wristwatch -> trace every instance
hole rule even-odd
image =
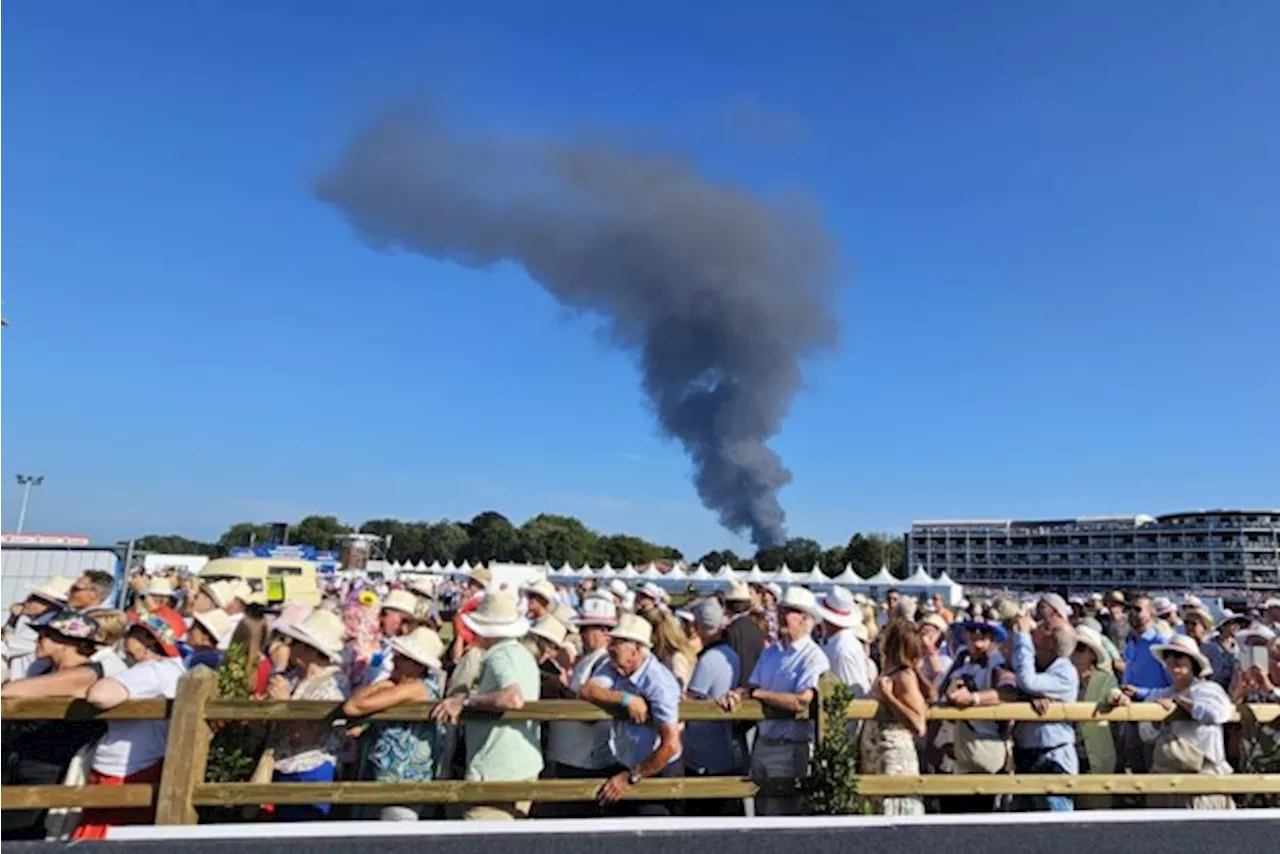
[[[628,785],[635,785],[641,781],[643,777],[636,769],[630,769],[628,776]]]

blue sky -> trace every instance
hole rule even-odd
[[[16,472],[43,473],[27,529],[86,533],[105,540],[159,531],[213,537],[230,523],[332,512],[342,517],[463,518],[494,508],[519,521],[540,510],[575,514],[602,531],[629,531],[697,553],[712,547],[746,548],[697,503],[682,453],[654,431],[630,357],[605,348],[591,319],[569,316],[516,269],[476,272],[368,249],[307,187],[361,123],[392,99],[429,92],[460,121],[536,135],[638,129],[696,156],[713,176],[775,194],[807,192],[819,201],[849,269],[836,309],[844,327],[840,349],[807,365],[806,385],[775,444],[795,476],[782,495],[792,534],[842,542],[855,530],[903,530],[913,518],[1080,515],[1280,504],[1276,318],[1280,316],[1280,55],[1274,49],[1280,5],[1164,2],[1008,3],[198,3],[9,3],[3,28],[6,194],[4,225],[4,528],[17,521]]]

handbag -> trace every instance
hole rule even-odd
[[[953,748],[956,762],[962,773],[981,773],[992,774],[1001,773],[1006,769],[1009,753],[1006,740],[980,737],[967,722],[962,721],[956,728]]]

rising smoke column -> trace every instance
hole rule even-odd
[[[778,206],[746,190],[711,182],[688,162],[669,156],[640,153],[597,142],[464,137],[423,113],[397,109],[361,132],[315,188],[318,198],[341,209],[359,234],[375,248],[406,250],[480,269],[504,261],[516,262],[562,304],[601,316],[616,344],[638,355],[643,385],[663,431],[680,442],[694,464],[696,492],[727,529],[748,534],[758,547],[785,539],[784,514],[776,494],[792,477],[765,441],[777,434],[801,381],[800,362],[807,355],[836,341],[837,324],[827,309],[838,256],[818,216],[807,208]]]

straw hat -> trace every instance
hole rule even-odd
[[[434,598],[436,591],[436,585],[434,579],[428,578],[415,578],[409,583],[408,588],[411,592],[417,595],[430,598]]]
[[[623,614],[619,619],[617,627],[610,632],[610,638],[635,642],[647,648],[652,646],[652,625],[644,618],[631,614]]]
[[[669,596],[663,589],[653,582],[645,582],[638,591],[637,595],[648,597],[656,603],[661,604],[665,603],[669,600]]]
[[[154,576],[149,579],[147,587],[143,591],[143,595],[159,597],[165,598],[174,596],[175,591],[172,583],[166,578],[162,576]]]
[[[528,633],[558,646],[563,644],[568,632],[565,627],[557,618],[550,616],[544,616],[531,626]]]
[[[27,598],[36,598],[51,604],[64,605],[72,586],[71,580],[61,576],[55,576],[48,579],[41,585],[32,589]]]
[[[472,568],[468,576],[468,580],[487,590],[492,581],[492,572],[485,565]]]
[[[559,597],[553,584],[548,580],[544,578],[540,578],[530,584],[523,585],[519,591],[527,596],[537,596],[543,600],[548,606],[555,606],[559,601]]]
[[[580,615],[576,617],[574,621],[579,628],[591,626],[614,627],[618,622],[618,615],[617,608],[613,601],[602,597],[590,596],[583,600]]]
[[[725,595],[725,600],[731,602],[736,602],[750,601],[750,587],[746,582],[738,580],[730,582]]]
[[[783,610],[791,610],[800,611],[813,616],[817,616],[817,603],[813,592],[802,586],[791,586],[786,589],[784,594],[778,603],[778,609]]]
[[[1104,644],[1100,633],[1093,628],[1083,625],[1075,626],[1077,644],[1085,646],[1094,653],[1097,667],[1105,669],[1111,665],[1111,657]]]
[[[577,614],[573,608],[566,604],[561,604],[556,609],[553,615],[566,629],[569,634],[576,634],[576,624]]]
[[[221,643],[223,639],[229,635],[232,629],[230,619],[226,612],[219,607],[205,612],[193,615],[194,622],[198,623],[208,631],[215,641]]]
[[[852,594],[844,587],[832,587],[817,604],[816,613],[824,621],[841,628],[851,628],[862,623],[862,615]]]
[[[1220,631],[1225,626],[1232,623],[1238,623],[1242,628],[1246,628],[1253,623],[1253,618],[1245,614],[1238,614],[1226,609],[1222,614],[1222,618],[1214,627],[1214,631]]]
[[[389,645],[396,655],[404,656],[429,668],[438,669],[442,667],[442,657],[445,647],[443,641],[436,632],[422,626],[408,634],[393,639]]]
[[[342,652],[345,635],[344,625],[340,617],[324,609],[313,609],[301,622],[286,624],[277,624],[275,630],[313,648],[327,656],[331,661],[338,662],[342,661]]]
[[[1193,639],[1185,635],[1174,635],[1166,644],[1152,644],[1151,653],[1163,663],[1165,653],[1178,653],[1191,658],[1199,665],[1199,675],[1204,678],[1213,674],[1213,668],[1207,657],[1200,651],[1199,647]]]
[[[240,579],[231,583],[232,593],[233,597],[247,605],[254,605],[265,606],[267,602],[265,591],[255,591],[246,580]]]
[[[403,590],[392,590],[381,603],[381,609],[399,612],[412,618],[416,618],[417,612],[417,600],[410,592]]]
[[[945,620],[939,614],[930,614],[918,621],[918,627],[930,626],[938,630],[944,637],[949,630],[949,626]]]
[[[478,636],[488,638],[520,638],[529,632],[529,621],[519,614],[515,600],[510,593],[504,590],[499,590],[488,594],[478,608],[471,612],[462,615],[463,623]]]
[[[608,584],[608,589],[620,602],[625,599],[629,592],[629,590],[625,582],[620,579],[614,579]]]
[[[214,604],[216,608],[224,609],[237,598],[235,587],[231,582],[224,580],[213,582],[207,582],[200,585],[200,589]]]

